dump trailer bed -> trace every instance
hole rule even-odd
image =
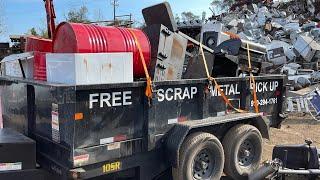
[[[132,175],[144,179],[151,179],[155,177],[176,164],[175,147],[170,142],[181,141],[178,139],[168,142],[174,132],[184,138],[191,129],[201,128],[204,132],[208,126],[219,139],[233,126],[240,123],[255,124],[254,119],[262,115],[268,119],[267,124],[274,127],[280,126],[282,120],[281,116],[286,89],[286,78],[282,76],[265,76],[256,78],[256,88],[260,113],[238,113],[228,107],[218,92],[206,79],[154,82],[153,87],[153,97],[149,102],[145,94],[146,82],[138,82],[123,84],[89,85],[74,86],[6,77],[0,77],[1,97],[1,107],[4,127],[12,128],[34,139],[37,144],[37,162],[43,168],[63,178],[90,178],[108,174],[119,177]],[[226,95],[234,106],[249,112],[254,112],[253,97],[251,92],[248,78],[222,78],[217,80]],[[264,137],[268,136],[268,129],[258,122],[258,126]]]

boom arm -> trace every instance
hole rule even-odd
[[[48,36],[48,37],[52,39],[53,39],[54,34],[55,30],[55,19],[56,17],[54,8],[53,4],[53,0],[42,0],[46,3],[45,4],[47,19]]]

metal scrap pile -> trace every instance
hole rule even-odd
[[[299,89],[308,85],[319,81],[319,75],[320,65],[319,61],[320,57],[320,0],[293,0],[289,1],[255,0],[241,0],[232,5],[229,11],[218,16],[213,16],[208,22],[184,22],[178,23],[182,32],[197,34],[197,27],[203,27],[200,30],[203,43],[210,47],[209,40],[206,39],[204,27],[214,23],[215,27],[221,24],[221,28],[215,31],[224,34],[233,34],[239,37],[243,43],[248,42],[252,43],[253,49],[259,46],[259,51],[266,56],[260,59],[261,67],[260,73],[275,74],[282,73],[288,75],[295,89]],[[223,36],[217,35],[218,37],[214,43],[215,47],[224,41]],[[190,27],[194,27],[191,32]]]
[[[285,2],[277,1],[263,1],[256,3],[249,3],[253,1],[242,1],[238,2],[233,6],[228,14],[220,16],[220,20],[225,26],[225,30],[239,35],[241,39],[252,41],[266,46],[267,62],[263,62],[265,69],[265,73],[284,73],[289,75],[289,80],[292,80],[295,89],[299,89],[319,80],[315,71],[319,71],[320,47],[320,1],[310,0],[294,0]],[[296,63],[294,66],[292,63]]]

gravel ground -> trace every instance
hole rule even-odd
[[[265,140],[264,146],[263,161],[272,159],[272,150],[275,145],[280,144],[303,144],[305,139],[310,139],[313,141],[313,145],[318,146],[316,147],[320,148],[320,122],[318,122],[312,119],[311,116],[307,115],[303,116],[304,115],[297,115],[295,116],[291,116],[284,122],[283,123],[281,129],[277,129],[271,128],[270,131],[270,140]]]

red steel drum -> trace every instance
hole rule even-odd
[[[133,52],[133,69],[135,77],[145,77],[143,66],[141,62],[139,52],[133,36],[130,32],[128,28],[115,27],[107,26],[100,26],[87,24],[71,23],[63,22],[57,27],[54,38],[53,43],[53,53],[92,53],[115,52]],[[131,29],[136,36],[141,46],[147,67],[149,67],[150,63],[151,55],[151,48],[150,43],[147,37],[142,30],[135,29]]]
[[[25,48],[26,52],[38,51],[41,52],[52,52],[52,40],[50,39],[39,38],[34,36],[30,36],[26,38],[26,46]]]
[[[34,52],[34,61],[33,70],[34,80],[38,80],[45,81],[47,80],[46,71],[46,54],[48,53],[42,52]]]

